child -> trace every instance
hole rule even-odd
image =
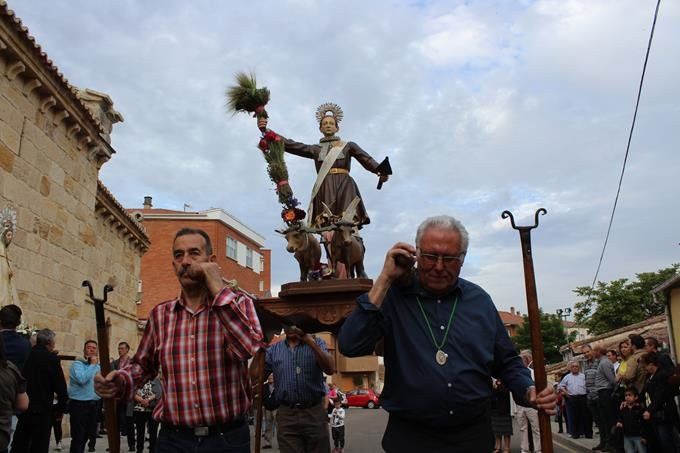
[[[342,408],[340,399],[336,398],[334,402],[334,408],[331,414],[329,415],[330,419],[331,432],[334,443],[334,448],[333,453],[342,453],[344,448],[345,438],[345,410]]]
[[[638,400],[639,396],[637,390],[633,387],[629,387],[625,393],[625,399],[619,414],[619,418],[616,424],[616,428],[622,428],[624,437],[624,449],[626,453],[647,453],[646,442],[643,436],[643,409]]]

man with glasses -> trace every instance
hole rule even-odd
[[[556,397],[551,386],[537,394],[529,373],[519,357],[489,295],[481,287],[458,277],[468,248],[468,233],[460,221],[448,216],[437,216],[426,219],[417,230],[415,247],[406,243],[397,243],[387,253],[383,269],[369,292],[357,298],[358,306],[343,325],[338,338],[340,353],[350,357],[371,354],[380,340],[384,342],[385,382],[380,404],[391,414],[381,444],[387,453],[422,451],[434,452],[492,451],[494,443],[489,414],[492,376],[500,379],[510,388],[517,404],[535,407],[550,414],[555,414]],[[412,269],[414,260],[418,267]]]

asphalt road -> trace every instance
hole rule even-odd
[[[387,421],[387,413],[381,409],[349,408],[347,412],[346,421],[346,453],[379,453],[383,451],[380,445],[381,440]],[[579,449],[575,447],[559,443],[559,439],[554,439],[554,453],[571,453],[589,451],[589,449]],[[514,432],[511,441],[511,452],[520,453],[520,442],[519,429],[515,423]],[[105,453],[107,445],[106,437],[98,439],[96,447],[97,452]],[[261,453],[279,453],[275,440],[273,449],[264,449]],[[66,438],[63,443],[63,451],[67,452],[70,439]],[[121,439],[121,447],[126,447],[125,439]],[[121,452],[127,452],[127,448],[121,448]]]

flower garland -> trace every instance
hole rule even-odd
[[[258,147],[262,152],[267,164],[267,169],[270,180],[275,184],[279,203],[283,206],[281,217],[288,226],[302,222],[306,215],[305,211],[297,207],[301,204],[294,196],[288,180],[288,172],[284,157],[285,146],[282,137],[273,131],[264,129]],[[228,111],[253,113],[255,118],[269,118],[265,108],[270,96],[269,90],[265,87],[257,88],[255,74],[236,73],[236,85],[229,87],[226,92]]]

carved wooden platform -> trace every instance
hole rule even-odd
[[[315,282],[297,282],[284,284],[277,298],[264,298],[256,301],[255,306],[267,340],[280,331],[285,325],[294,325],[309,333],[325,331],[337,334],[343,321],[356,308],[356,298],[360,295],[369,291],[373,283],[372,279],[343,279],[341,280],[326,280]]]

